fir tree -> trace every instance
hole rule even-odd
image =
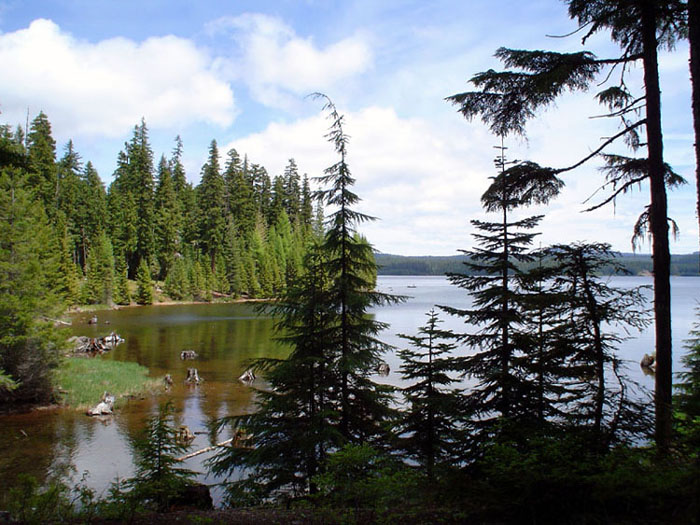
[[[146,260],[144,258],[139,265],[137,273],[137,289],[135,299],[138,304],[143,305],[148,305],[153,303],[154,295],[154,287],[149,268]]]
[[[614,351],[626,338],[624,334],[644,329],[650,323],[644,307],[645,300],[639,288],[624,289],[611,286],[598,276],[604,267],[622,272],[623,268],[614,262],[610,246],[602,243],[575,243],[570,245],[554,245],[544,252],[553,265],[552,288],[559,292],[559,313],[566,321],[559,342],[568,352],[566,364],[570,371],[568,386],[566,418],[579,432],[587,428],[592,436],[593,450],[603,452],[621,442],[631,443],[646,431],[645,409],[630,396],[631,385],[624,375],[622,363]]]
[[[51,124],[43,111],[32,121],[28,135],[28,171],[29,175],[28,184],[35,190],[42,201],[48,214],[52,216],[57,208],[58,186],[58,179],[56,161],[56,143],[52,136]]]
[[[402,414],[397,433],[400,437],[399,447],[408,453],[408,457],[418,462],[430,481],[434,480],[436,467],[447,466],[455,463],[458,457],[457,451],[463,438],[459,425],[461,409],[461,390],[447,388],[456,381],[451,375],[459,369],[458,361],[450,354],[456,348],[455,344],[447,341],[454,338],[454,333],[439,329],[440,321],[436,312],[432,309],[427,315],[428,319],[425,325],[418,329],[418,335],[410,336],[402,334],[399,336],[409,341],[414,348],[399,350],[398,354],[402,361],[401,370],[403,380],[413,383],[403,389],[403,393],[408,405],[406,411]]]
[[[354,182],[346,159],[348,138],[343,129],[343,119],[330,99],[323,94],[314,94],[318,98],[322,98],[332,124],[327,136],[339,157],[337,162],[325,170],[325,174],[317,180],[328,187],[317,194],[324,204],[332,209],[327,222],[328,227],[322,244],[332,282],[328,300],[325,305],[333,319],[325,338],[337,350],[333,362],[337,370],[340,420],[339,429],[344,438],[351,442],[362,442],[376,438],[383,434],[381,426],[390,413],[388,388],[374,383],[370,378],[388,347],[376,337],[387,325],[367,317],[367,309],[379,305],[398,302],[403,298],[376,292],[368,276],[376,274],[376,265],[370,244],[357,239],[355,228],[357,224],[375,219],[352,209],[360,198],[350,190]]]
[[[542,220],[540,215],[514,221],[509,214],[518,207],[536,203],[544,203],[557,194],[563,184],[548,170],[543,170],[529,162],[520,163],[506,169],[505,148],[501,146],[501,154],[496,160],[496,166],[500,171],[481,198],[486,211],[500,214],[500,222],[470,221],[480,232],[473,235],[480,246],[471,251],[463,251],[469,258],[464,264],[468,269],[468,273],[452,273],[447,276],[452,283],[468,291],[473,299],[472,308],[462,310],[447,306],[440,306],[450,314],[463,317],[468,325],[476,327],[476,331],[458,336],[473,352],[462,360],[462,373],[478,382],[465,397],[467,411],[470,415],[472,430],[469,437],[472,455],[478,454],[478,448],[496,438],[509,439],[515,429],[522,434],[523,425],[534,426],[533,416],[536,412],[536,392],[529,376],[527,355],[531,348],[518,344],[527,340],[520,335],[526,333],[525,318],[525,293],[516,282],[522,275],[521,265],[532,260],[529,249],[536,234],[531,231]]]
[[[202,249],[209,257],[209,268],[214,271],[216,256],[223,244],[226,227],[226,192],[224,179],[220,172],[218,148],[215,140],[210,145],[208,162],[202,167],[202,176],[200,184],[197,189],[198,194],[199,218],[199,229]]]
[[[93,304],[110,304],[112,299],[114,280],[114,261],[112,245],[106,234],[103,231],[94,241],[88,253],[87,268],[86,275],[87,279],[84,285],[83,300],[88,303]]]
[[[169,166],[165,158],[161,157],[158,168],[158,179],[155,197],[156,254],[159,265],[158,277],[162,280],[168,273],[178,248],[181,216],[177,201],[177,197]]]
[[[620,45],[622,52],[619,57],[601,59],[589,52],[565,53],[517,50],[501,48],[495,53],[512,71],[498,72],[491,70],[475,75],[471,81],[481,91],[460,93],[447,98],[469,119],[479,115],[500,137],[512,132],[524,135],[526,122],[535,116],[537,110],[552,104],[564,91],[586,90],[607,67],[623,66],[620,83],[598,94],[598,100],[610,107],[608,116],[621,119],[623,128],[584,158],[568,167],[557,169],[559,173],[574,169],[595,156],[616,140],[622,138],[633,147],[646,146],[647,158],[641,160],[646,164],[645,179],[649,182],[650,206],[647,215],[653,250],[657,366],[656,383],[656,441],[661,453],[665,454],[669,448],[671,425],[671,385],[672,373],[671,348],[670,267],[669,233],[666,186],[666,167],[664,163],[658,66],[658,49],[662,46],[671,48],[682,33],[684,6],[678,1],[626,0],[618,3],[605,0],[567,0],[570,16],[587,29],[583,42],[599,30],[609,30],[613,41]],[[642,97],[631,96],[625,78],[630,64],[641,60],[643,67],[644,92]],[[615,195],[642,181],[625,179],[624,175],[611,185]],[[645,117],[632,122],[626,118],[645,111]],[[639,130],[644,125],[646,140],[640,138]]]
[[[23,175],[14,167],[0,167],[0,206],[3,218],[0,222],[0,370],[15,381],[17,388],[0,390],[0,401],[46,402],[52,397],[52,372],[57,365],[64,338],[47,319],[60,315],[63,303],[55,295],[50,277],[53,272],[51,266],[57,263],[51,255],[51,239],[54,233],[50,227],[43,209],[43,203],[32,196],[33,190]]]
[[[190,484],[197,473],[178,466],[177,456],[186,452],[189,447],[177,440],[177,433],[172,420],[172,404],[160,405],[158,414],[148,420],[146,427],[135,441],[135,456],[136,476],[125,481],[127,486],[130,490],[128,496],[132,502],[144,504],[162,512],[168,509],[172,500]]]
[[[258,408],[253,414],[222,419],[220,425],[232,424],[236,429],[249,437],[250,447],[225,449],[213,459],[213,471],[219,474],[229,473],[243,466],[245,473],[240,480],[228,485],[229,497],[234,501],[258,502],[283,492],[296,496],[316,493],[313,477],[319,473],[329,452],[337,448],[343,439],[338,431],[337,398],[332,392],[337,380],[331,363],[336,353],[325,337],[334,317],[327,308],[331,281],[323,251],[316,246],[306,257],[304,276],[290,287],[281,301],[265,308],[275,315],[278,338],[292,348],[287,359],[262,358],[255,361],[252,368],[265,373],[265,377],[272,387],[272,391],[260,391],[257,402]]]
[[[115,259],[115,277],[113,299],[114,302],[119,305],[129,305],[131,301],[131,297],[128,286],[128,282],[126,262],[124,258],[118,255]]]

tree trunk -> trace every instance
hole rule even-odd
[[[650,187],[650,211],[649,216],[653,250],[655,334],[657,364],[655,402],[655,439],[659,453],[664,456],[668,451],[671,435],[672,360],[670,268],[669,231],[667,217],[667,198],[664,178],[663,151],[657,48],[655,2],[651,0],[642,0],[642,32],[644,75],[646,102],[646,123]]]
[[[690,59],[690,73],[692,93],[692,104],[695,142],[694,142],[696,162],[696,186],[697,198],[696,209],[700,235],[700,0],[688,0],[688,15]],[[699,254],[699,274],[700,272],[700,252]]]

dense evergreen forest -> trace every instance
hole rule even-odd
[[[3,352],[2,369],[22,385],[10,397],[29,400],[50,396],[49,370],[57,363],[48,348],[58,343],[49,341],[50,325],[41,322],[57,317],[65,308],[78,305],[151,304],[157,291],[174,300],[208,301],[215,297],[268,298],[278,296],[302,274],[302,261],[308,242],[322,231],[320,205],[314,209],[308,177],[300,175],[294,159],[290,159],[284,173],[272,178],[261,165],[251,162],[234,150],[228,151],[222,167],[216,141],[212,141],[207,162],[201,168],[201,181],[195,188],[187,180],[182,163],[183,143],[176,137],[172,154],[155,162],[145,121],[134,127],[132,138],[117,155],[113,182],[107,189],[90,161],[84,162],[70,140],[58,153],[49,118],[42,112],[32,120],[27,130],[0,125],[0,197],[7,215],[2,223],[3,263],[2,290],[10,321],[3,324],[4,337],[16,343],[16,352]],[[46,354],[28,362],[21,349],[27,336]],[[46,374],[27,373],[33,362]]]

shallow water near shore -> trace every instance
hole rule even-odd
[[[259,313],[255,304],[238,303],[234,304],[197,304],[130,308],[97,312],[98,325],[87,325],[91,313],[76,314],[71,329],[72,335],[102,336],[114,331],[126,340],[101,358],[137,362],[149,368],[151,377],[173,376],[174,383],[168,391],[126,401],[114,416],[98,419],[67,409],[48,410],[0,417],[0,502],[21,473],[31,474],[43,482],[51,472],[71,471],[73,480],[77,482],[86,471],[85,483],[103,495],[113,480],[133,476],[132,443],[146,419],[156,413],[159,403],[172,400],[177,425],[186,424],[196,436],[190,450],[197,450],[229,438],[226,432],[218,436],[209,432],[208,425],[218,417],[245,413],[254,409],[255,388],[265,388],[264,382],[258,378],[251,388],[236,379],[244,372],[248,360],[263,356],[284,357],[289,350],[274,340],[274,320]],[[392,325],[380,338],[397,347],[407,346],[397,333],[412,334],[427,321],[425,315],[436,303],[465,308],[469,306],[469,298],[464,291],[451,285],[442,277],[380,276],[377,284],[380,291],[408,296],[405,303],[375,309],[375,319]],[[695,319],[695,310],[700,294],[700,277],[674,277],[672,281],[673,303],[674,371],[679,369],[683,342]],[[646,332],[622,344],[619,355],[629,361],[628,375],[649,390],[653,389],[653,378],[644,375],[637,364],[645,353],[652,353],[654,344],[653,326]],[[199,481],[212,485],[224,480],[206,474],[205,461],[212,456],[210,452],[184,461],[184,467],[200,472]],[[379,382],[402,385],[399,369],[400,363],[394,352],[389,352],[385,358],[392,369],[387,377],[376,377]],[[652,283],[648,277],[614,277],[610,283],[624,288]],[[197,386],[185,386],[186,370],[195,366],[204,382]],[[465,328],[460,319],[441,314],[444,327],[463,332]],[[199,356],[195,361],[180,360],[181,350],[195,350]],[[215,502],[221,502],[221,491],[213,490]]]

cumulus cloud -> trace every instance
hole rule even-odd
[[[453,253],[468,242],[466,231],[469,218],[479,212],[479,197],[488,183],[487,176],[491,174],[491,136],[474,128],[466,138],[462,122],[456,121],[454,126],[433,124],[426,120],[417,118],[400,118],[392,108],[368,107],[356,112],[345,111],[346,131],[350,136],[347,161],[356,180],[355,190],[363,200],[358,207],[360,211],[381,218],[378,222],[365,224],[361,228],[378,250],[396,253]],[[312,117],[286,123],[273,123],[261,132],[234,141],[223,147],[222,152],[234,146],[240,154],[246,153],[251,161],[263,163],[271,175],[281,174],[290,157],[294,157],[301,172],[313,177],[322,174],[323,169],[337,161],[332,145],[324,139],[329,123],[322,113]]]
[[[369,44],[362,35],[357,34],[320,48],[314,42],[312,38],[302,38],[280,19],[266,15],[250,13],[234,17],[224,17],[208,24],[207,29],[212,34],[229,34],[236,45],[232,58],[219,60],[219,67],[233,79],[247,82],[253,97],[264,104],[276,107],[285,107],[294,99],[313,91],[325,90],[370,68],[372,64],[372,54]]]
[[[44,109],[54,125],[69,134],[95,134],[119,137],[143,116],[151,128],[177,127],[197,122],[226,126],[231,124],[235,115],[234,97],[230,86],[216,73],[213,60],[190,41],[173,36],[151,37],[141,43],[119,37],[93,43],[77,39],[62,30],[51,20],[39,19],[32,22],[28,28],[0,35],[0,61],[3,65],[3,86],[0,103],[4,121],[21,122],[28,108],[34,113]]]
[[[469,124],[453,116],[446,119],[403,118],[390,108],[373,106],[355,112],[341,111],[346,117],[345,131],[349,134],[348,161],[353,175],[356,179],[355,191],[363,200],[358,207],[359,211],[379,217],[380,221],[361,226],[361,230],[379,250],[390,253],[409,254],[454,254],[473,245],[471,219],[498,220],[492,215],[483,213],[479,199],[494,172],[492,162],[496,140],[479,123]],[[546,214],[538,229],[542,234],[535,243],[547,244],[577,240],[609,242],[617,250],[630,251],[631,228],[648,200],[648,190],[644,188],[634,195],[621,197],[615,207],[609,206],[592,213],[581,213],[586,206],[583,202],[604,181],[601,174],[592,166],[567,174],[564,192],[548,206],[522,210],[518,216]],[[337,160],[332,147],[324,138],[329,123],[322,113],[309,118],[271,124],[262,131],[234,141],[223,147],[222,152],[234,146],[240,154],[248,154],[250,161],[264,164],[272,176],[281,174],[290,157],[294,157],[301,172],[315,177]],[[537,131],[537,143],[508,141],[510,158],[531,159],[556,166],[571,164],[576,151],[587,153],[591,141],[595,146],[598,128],[588,129],[585,137],[581,137],[581,127],[573,126],[555,109]],[[673,245],[675,251],[689,251],[696,241],[696,230],[689,221],[681,242]],[[559,155],[558,150],[569,151]]]

